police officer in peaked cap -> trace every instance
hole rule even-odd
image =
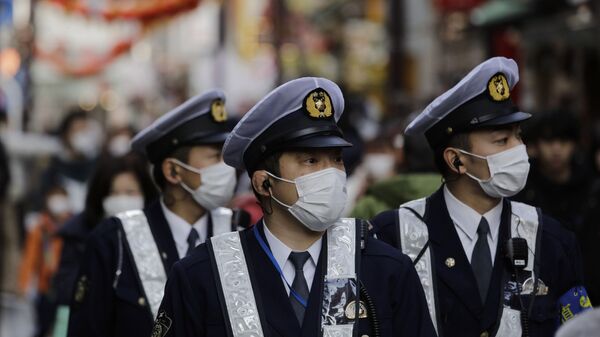
[[[346,176],[341,154],[342,148],[350,146],[336,124],[345,109],[342,94],[337,85],[327,79],[308,77],[290,81],[275,89],[254,106],[240,121],[229,136],[223,148],[225,162],[248,173],[265,216],[249,230],[214,237],[198,248],[196,254],[175,264],[171,272],[154,330],[154,336],[286,336],[435,336],[418,277],[409,258],[390,246],[367,236],[366,221],[339,218],[346,203]]]
[[[211,90],[192,98],[166,114],[135,136],[132,142],[132,148],[145,154],[151,163],[155,182],[161,190],[161,198],[142,210],[125,212],[104,221],[94,230],[87,246],[71,307],[71,313],[68,336],[122,336],[127,337],[150,336],[162,297],[168,271],[177,260],[191,254],[195,246],[205,241],[208,237],[237,229],[232,224],[232,210],[223,207],[231,200],[236,182],[235,169],[223,163],[221,152],[222,145],[231,130],[226,124],[225,95],[219,90]]]
[[[534,207],[509,200],[524,187],[529,171],[528,154],[520,136],[520,124],[531,116],[513,103],[511,93],[519,78],[517,64],[511,59],[496,57],[481,63],[452,88],[434,100],[406,129],[407,134],[424,133],[434,153],[437,166],[445,180],[438,191],[426,198],[409,202],[394,210],[383,212],[373,219],[374,231],[378,238],[399,248],[413,259],[430,306],[430,313],[439,335],[444,337],[457,336],[553,336],[558,324],[590,306],[589,300],[583,287],[580,257],[573,234],[563,229],[559,223]]]

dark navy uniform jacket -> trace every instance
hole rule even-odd
[[[106,220],[99,225],[90,236],[83,259],[71,306],[68,335],[72,337],[108,337],[133,337],[140,336],[147,337],[151,335],[153,319],[149,306],[143,294],[143,289],[138,278],[133,259],[126,247],[122,247],[123,256],[120,277],[116,276],[119,263],[119,242],[118,233],[121,232],[123,244],[127,238],[118,219],[113,217]],[[173,237],[159,201],[157,200],[144,210],[155,241],[163,259],[163,265],[167,273],[179,258]],[[209,237],[212,233],[211,220],[209,220]]]
[[[418,277],[409,258],[383,242],[368,238],[361,257],[360,276],[376,307],[376,315],[380,322],[381,336],[398,336],[415,337],[436,336],[434,332]],[[212,265],[207,246],[204,244],[197,247],[192,255],[176,263],[169,276],[159,316],[164,315],[163,322],[169,322],[170,327],[162,336],[193,337],[227,337],[226,326],[230,323],[225,321],[219,300],[219,294],[213,274],[216,267]],[[321,304],[322,283],[317,281],[323,278],[322,272],[325,254],[320,254],[302,328],[296,319],[281,277],[257,242],[256,238],[250,229],[239,233],[247,248],[246,259],[254,279],[254,291],[262,321],[263,332],[269,337],[315,337],[320,335],[319,319]],[[359,324],[359,336],[372,334],[368,318],[361,318]],[[264,238],[262,221],[256,225]]]
[[[441,330],[440,336],[447,337],[453,336],[461,337],[494,335],[501,314],[500,301],[503,293],[501,283],[503,268],[510,268],[503,256],[504,244],[509,237],[511,208],[508,200],[504,200],[499,236],[491,282],[486,303],[482,304],[479,296],[476,280],[453,223],[447,210],[442,188],[428,198],[424,219],[429,230],[430,248],[433,255],[435,280],[438,303],[438,326]],[[541,266],[539,278],[550,288],[546,296],[536,296],[529,324],[531,337],[553,336],[558,326],[559,308],[558,299],[570,289],[583,284],[580,254],[574,235],[561,227],[558,222],[547,216],[542,216],[541,253]],[[396,247],[400,247],[398,229],[398,210],[382,212],[372,220],[374,231],[378,238]],[[444,263],[449,256],[455,259],[455,265],[450,268]],[[524,295],[524,305],[528,307],[529,297]]]

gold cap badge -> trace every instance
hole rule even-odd
[[[328,93],[322,89],[317,89],[310,92],[305,99],[304,106],[310,117],[319,119],[322,118],[330,118],[333,114],[333,108],[330,97]]]
[[[504,74],[499,73],[491,77],[488,83],[488,91],[491,97],[495,101],[504,101],[510,97],[510,88],[508,84],[507,80]]]
[[[225,122],[227,119],[227,113],[225,109],[225,106],[223,101],[219,99],[212,101],[211,108],[211,114],[215,122]]]

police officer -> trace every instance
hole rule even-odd
[[[445,182],[439,190],[428,197],[403,204],[399,209],[381,213],[372,220],[377,237],[400,248],[413,259],[429,304],[429,310],[440,336],[503,336],[553,336],[559,320],[566,320],[590,305],[582,284],[580,259],[573,235],[565,230],[554,220],[542,214],[539,209],[507,199],[520,191],[525,184],[529,169],[528,155],[520,137],[520,123],[531,116],[515,107],[510,93],[518,81],[518,68],[513,60],[496,57],[481,63],[456,85],[433,101],[406,129],[407,134],[425,133]]]
[[[417,275],[408,258],[388,245],[366,236],[366,223],[356,219],[341,219],[340,215],[346,203],[346,176],[341,154],[342,148],[351,145],[344,138],[336,123],[343,113],[344,103],[341,91],[335,83],[323,78],[299,78],[276,88],[252,108],[236,126],[224,145],[223,154],[226,163],[247,171],[264,212],[264,218],[249,230],[214,237],[172,268],[153,333],[157,336],[326,336],[435,336]]]
[[[144,153],[153,165],[153,178],[162,191],[161,198],[147,207],[144,211],[133,211],[122,213],[101,223],[91,236],[83,260],[72,303],[68,336],[149,336],[162,298],[167,273],[177,260],[189,254],[194,247],[212,235],[232,231],[232,210],[220,207],[227,204],[232,196],[236,181],[235,170],[223,163],[221,155],[222,145],[230,130],[226,124],[225,97],[221,91],[212,90],[191,99],[163,116],[138,134],[132,141],[133,149]]]

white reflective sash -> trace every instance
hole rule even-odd
[[[212,223],[212,230],[213,236],[217,236],[232,231],[232,224],[231,224],[233,212],[232,209],[221,207],[215,209],[210,212]]]
[[[412,212],[402,207],[410,208],[423,217],[425,213],[426,199],[422,198],[403,204],[398,211],[400,240],[403,253],[407,255],[414,261],[428,241],[428,227]],[[520,237],[526,239],[529,249],[528,263],[524,270],[533,271],[535,255],[533,251],[537,248],[536,244],[539,220],[536,208],[525,204],[511,201],[511,237]],[[419,276],[426,298],[432,320],[437,332],[438,326],[436,315],[436,300],[434,290],[435,286],[432,271],[433,266],[429,246],[415,267]],[[504,306],[496,337],[521,337],[520,312]]]
[[[260,337],[264,336],[251,281],[240,237],[238,232],[230,232],[210,238],[212,249],[216,263],[222,290],[229,319],[230,326],[234,337]]]
[[[234,337],[259,337],[264,336],[260,318],[248,269],[240,237],[239,232],[229,232],[211,238],[212,249],[216,263],[227,312]],[[327,230],[327,270],[326,281],[348,278],[356,278],[356,225],[354,219],[342,219]],[[330,337],[353,337],[354,324],[344,324],[342,325],[323,325],[323,336]],[[341,313],[344,313],[343,307]]]
[[[428,241],[428,232],[427,225],[420,220],[414,213],[406,208],[410,208],[423,217],[425,213],[426,199],[423,198],[403,204],[399,210],[399,228],[401,248],[403,253],[410,257],[413,263]],[[432,262],[429,246],[415,266],[414,266],[421,282],[432,321],[437,333],[436,306],[434,292],[434,286]]]
[[[116,217],[120,219],[124,232],[138,272],[138,277],[141,282],[145,296],[155,320],[163,295],[167,277],[158,248],[155,242],[146,217],[143,211],[139,210],[134,210],[117,214]]]
[[[325,293],[329,295],[335,294],[332,290],[337,280],[344,282],[348,279],[352,279],[357,280],[356,269],[356,223],[354,218],[343,218],[327,230],[327,273],[325,277]],[[352,337],[354,329],[354,322],[346,324],[336,324],[336,317],[323,317],[321,320],[323,335],[325,337]],[[346,301],[336,301],[332,298],[328,298],[324,295],[322,309],[322,313],[326,316],[333,311],[343,315],[345,311],[346,306],[351,299],[346,298]],[[358,321],[358,316],[354,321]]]

